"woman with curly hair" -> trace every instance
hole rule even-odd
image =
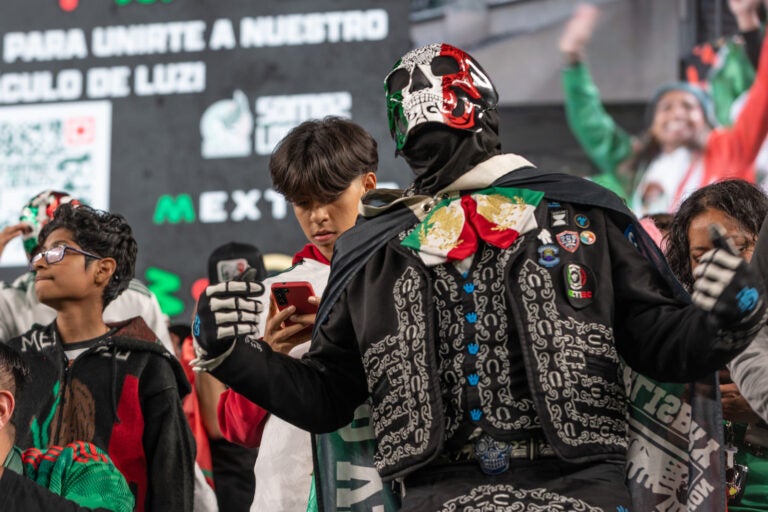
[[[711,224],[721,224],[725,229],[725,235],[739,255],[749,262],[752,258],[761,226],[768,215],[768,196],[753,185],[741,180],[726,180],[699,189],[683,202],[672,222],[666,245],[666,255],[673,272],[689,291],[693,286],[694,272],[704,254],[713,248],[709,230]],[[729,448],[736,448],[735,465],[749,467],[746,486],[739,502],[729,502],[729,511],[768,511],[765,498],[768,493],[768,427],[764,424],[768,416],[768,398],[765,392],[768,387],[768,327],[764,327],[749,347],[727,365],[728,370],[721,372],[721,400]]]

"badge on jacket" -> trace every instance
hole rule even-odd
[[[558,256],[559,251],[558,247],[553,244],[546,244],[538,247],[539,258],[538,263],[545,267],[550,268],[554,267],[560,263],[560,260]]]
[[[582,214],[576,214],[574,218],[575,223],[579,228],[584,229],[585,229],[590,226],[590,222],[588,217],[586,215]]]
[[[595,283],[594,275],[590,269],[586,266],[574,263],[569,263],[563,267],[565,287],[568,301],[575,308],[579,309],[587,306],[593,302],[595,291]]]
[[[565,250],[569,252],[574,253],[578,248],[580,244],[579,234],[574,231],[564,231],[557,234],[556,237],[558,244]]]
[[[550,227],[557,227],[566,226],[568,223],[568,211],[565,209],[553,209],[549,211],[550,219]]]
[[[596,235],[591,231],[587,230],[581,232],[579,236],[582,244],[587,245],[591,245],[595,243],[596,239]]]

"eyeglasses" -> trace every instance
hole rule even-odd
[[[38,253],[33,256],[30,267],[33,267],[41,258],[45,260],[46,263],[50,265],[55,264],[63,260],[67,250],[84,255],[84,256],[96,259],[102,259],[102,257],[96,255],[68,245],[59,245]]]

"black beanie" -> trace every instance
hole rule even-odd
[[[261,281],[267,277],[262,255],[258,248],[253,245],[235,242],[230,242],[215,249],[211,254],[208,260],[208,276],[210,284],[216,284],[220,282],[230,280],[250,266],[257,270],[257,280]]]

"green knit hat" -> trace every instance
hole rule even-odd
[[[657,89],[650,101],[646,111],[646,127],[652,124],[658,102],[667,93],[671,91],[682,91],[692,94],[696,99],[704,112],[707,123],[713,128],[718,126],[714,112],[713,103],[709,95],[704,89],[686,82],[672,82],[664,85]]]

